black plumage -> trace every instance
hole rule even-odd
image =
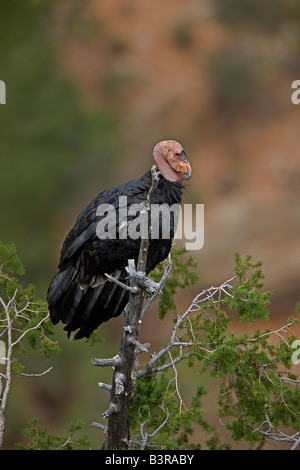
[[[75,335],[76,339],[87,337],[102,323],[121,314],[128,301],[128,291],[107,279],[106,274],[112,275],[125,283],[129,283],[126,269],[129,259],[138,260],[140,241],[138,233],[141,229],[137,213],[141,211],[140,205],[146,200],[152,183],[152,178],[150,170],[140,178],[102,192],[82,211],[63,244],[58,270],[49,287],[47,297],[51,320],[55,324],[61,321],[66,325],[64,329],[69,333],[78,330]],[[182,181],[191,177],[191,167],[182,146],[174,140],[167,140],[157,143],[153,151],[153,157],[159,171],[159,181],[152,199],[152,204],[171,208],[181,203],[183,186]],[[147,260],[146,275],[161,261],[165,259],[169,254],[176,227],[175,214],[171,211],[159,215],[156,224],[151,221],[150,241]],[[164,232],[166,225],[170,228],[168,233]],[[163,226],[167,217],[167,224]]]
[[[107,280],[105,273],[111,274],[124,282],[128,282],[127,275],[125,268],[128,264],[128,259],[133,259],[137,262],[140,244],[140,239],[120,239],[119,232],[121,219],[116,218],[116,239],[100,239],[97,234],[97,226],[101,218],[97,211],[100,204],[111,204],[118,215],[120,196],[127,196],[127,206],[134,204],[139,204],[146,200],[151,184],[151,172],[149,171],[140,178],[102,192],[84,209],[78,217],[76,222],[64,241],[57,273],[50,284],[47,295],[51,320],[55,324],[61,321],[66,324],[65,329],[69,336],[72,331],[78,330],[75,336],[76,339],[87,337],[102,323],[121,314],[128,301],[128,291]],[[171,182],[160,173],[158,185],[152,200],[152,204],[166,204],[170,206],[181,203],[183,186],[181,180],[177,182]],[[167,257],[170,251],[175,229],[173,213],[170,212],[170,239],[150,239],[147,263],[147,275],[161,261]],[[128,217],[129,222],[134,217]]]

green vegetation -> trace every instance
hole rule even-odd
[[[71,424],[68,429],[68,436],[63,437],[49,433],[49,429],[46,427],[41,427],[38,419],[34,418],[28,421],[28,427],[23,430],[23,433],[26,438],[30,439],[30,443],[28,445],[16,444],[16,450],[88,450],[91,446],[90,442],[86,434],[78,438],[74,436],[77,432],[82,430],[84,426],[84,422],[82,420],[78,420],[75,424]]]
[[[183,315],[177,337],[177,346],[172,349],[172,357],[165,353],[158,364],[162,371],[149,374],[138,380],[132,401],[131,418],[136,442],[144,448],[175,449],[201,448],[204,444],[208,449],[226,449],[231,447],[228,441],[223,442],[217,431],[206,419],[202,399],[207,391],[201,386],[196,387],[190,405],[186,406],[180,391],[180,378],[175,366],[178,362],[185,361],[186,367],[197,367],[200,384],[208,373],[215,381],[218,391],[217,404],[218,414],[234,441],[244,442],[250,450],[263,448],[268,438],[291,442],[295,445],[299,445],[300,417],[300,391],[295,385],[300,382],[292,371],[292,344],[295,339],[291,327],[300,322],[299,315],[275,331],[266,330],[262,331],[256,330],[250,334],[236,334],[231,327],[232,318],[236,313],[243,322],[252,323],[259,319],[265,321],[268,317],[267,306],[269,302],[270,293],[263,290],[263,274],[260,262],[253,262],[250,254],[243,259],[237,252],[235,258],[235,276],[220,287],[213,287],[204,291],[195,298],[190,307]],[[172,287],[178,283],[176,266],[183,265],[182,261],[178,262],[178,253],[173,252],[175,269],[168,282]],[[192,435],[201,428],[209,435],[201,444],[195,445]],[[162,305],[172,307],[170,289],[166,289],[162,296],[162,300],[166,295],[167,301],[161,300]],[[190,284],[190,279],[188,275],[179,287],[183,288]],[[171,357],[171,367],[167,373],[164,367]],[[192,265],[189,257],[183,271],[187,274],[187,267]],[[290,429],[295,436],[293,441],[286,429]],[[161,265],[157,270],[161,272]]]
[[[26,287],[22,286],[19,281],[17,276],[24,275],[25,270],[13,244],[7,245],[0,243],[0,298],[1,302],[0,313],[0,337],[7,345],[13,366],[13,375],[20,375],[23,369],[23,365],[14,353],[19,350],[22,354],[26,356],[31,352],[37,353],[47,357],[60,351],[57,341],[50,340],[53,333],[53,328],[49,318],[47,303],[36,296],[35,287],[30,284]],[[26,338],[27,342],[22,340]]]
[[[197,266],[197,264],[191,255],[183,262],[181,259],[187,252],[184,247],[178,249],[174,248],[172,250],[172,275],[167,279],[164,290],[164,295],[159,298],[158,310],[160,318],[163,319],[168,312],[176,313],[177,311],[175,296],[178,290],[194,285],[199,279],[199,275],[194,270]],[[161,279],[166,264],[161,262],[151,274],[151,276],[157,283]]]
[[[300,321],[299,315],[275,331],[257,330],[250,334],[237,334],[230,328],[232,316],[236,313],[243,322],[266,320],[268,314],[267,307],[270,294],[263,290],[263,274],[260,262],[253,262],[250,255],[244,259],[237,253],[235,257],[235,275],[220,286],[205,290],[196,296],[187,311],[182,314],[176,313],[174,296],[178,288],[182,290],[196,281],[195,264],[190,256],[184,261],[185,250],[173,250],[174,269],[162,296],[161,313],[164,317],[168,306],[173,313],[177,339],[161,356],[154,368],[141,368],[142,374],[138,376],[131,402],[131,420],[132,448],[197,449],[205,447],[212,449],[225,449],[230,447],[228,440],[224,442],[206,417],[202,400],[207,392],[201,384],[202,378],[208,374],[216,381],[218,389],[217,405],[219,417],[224,421],[233,441],[245,442],[250,449],[262,448],[268,438],[284,437],[295,445],[299,442],[285,430],[292,430],[292,435],[297,437],[300,430],[300,395],[297,376],[291,371],[294,336],[291,327]],[[57,342],[50,339],[53,333],[45,302],[36,298],[34,286],[22,287],[16,276],[24,275],[24,268],[14,246],[0,244],[0,338],[7,346],[6,372],[1,374],[2,410],[4,415],[7,398],[15,376],[20,377],[25,373],[21,358],[34,352],[49,357],[60,350]],[[83,421],[69,427],[67,438],[53,435],[34,418],[30,422],[24,433],[30,443],[17,448],[37,449],[90,448],[90,443],[86,435],[75,439],[73,435],[75,431],[82,431]],[[181,392],[181,380],[177,368],[178,362],[183,362],[186,368],[197,367],[200,380],[188,405]],[[201,429],[208,435],[202,443],[192,438]],[[154,277],[163,272],[163,262],[156,270]]]

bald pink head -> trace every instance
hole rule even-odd
[[[190,179],[192,172],[191,167],[183,148],[180,143],[173,140],[166,140],[158,143],[154,148],[153,153],[153,157],[156,164],[159,170],[166,179],[172,182],[180,183],[183,178]]]

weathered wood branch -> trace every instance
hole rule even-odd
[[[141,241],[137,268],[136,270],[133,261],[129,262],[128,270],[130,281],[129,292],[129,301],[125,311],[125,325],[124,325],[120,348],[117,357],[110,359],[93,359],[92,364],[100,366],[111,365],[114,369],[112,384],[110,391],[110,399],[108,409],[102,416],[108,419],[108,425],[105,431],[105,437],[102,449],[107,450],[128,449],[130,444],[129,419],[129,415],[130,397],[133,389],[132,376],[132,372],[138,355],[141,351],[145,351],[149,345],[143,345],[138,341],[142,314],[142,310],[145,294],[147,290],[157,296],[160,291],[160,286],[147,278],[145,274],[146,270],[149,240],[151,201],[158,182],[158,177],[156,168],[154,165],[151,170],[152,178],[152,184],[147,199],[144,204]],[[115,282],[111,278],[110,282]]]

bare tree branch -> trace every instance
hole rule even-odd
[[[287,442],[292,443],[290,450],[295,450],[299,445],[300,447],[300,433],[299,431],[291,435],[288,434],[283,432],[278,429],[273,425],[269,416],[267,412],[265,412],[266,419],[265,420],[260,426],[253,430],[253,432],[258,432],[264,435],[266,438],[280,442]],[[269,428],[265,431],[259,428],[265,426],[263,425],[268,424]]]
[[[3,441],[5,426],[5,416],[4,414],[11,385],[12,374],[11,376],[12,352],[12,331],[11,324],[12,326],[11,319],[9,309],[2,298],[0,296],[0,302],[4,309],[6,317],[7,323],[7,333],[8,341],[6,361],[6,372],[5,377],[6,381],[5,386],[3,391],[2,380],[1,378],[1,396],[0,394],[1,399],[0,404],[1,402],[0,409],[0,449],[2,446]]]
[[[130,448],[129,421],[129,402],[132,391],[132,372],[136,359],[137,353],[147,348],[138,341],[141,319],[142,308],[145,295],[146,288],[155,294],[159,290],[159,286],[145,277],[148,250],[149,246],[150,217],[151,201],[158,182],[157,170],[154,165],[151,170],[152,178],[152,184],[148,194],[147,199],[144,204],[144,209],[141,214],[143,218],[142,226],[142,236],[139,253],[137,269],[135,269],[132,259],[128,262],[128,270],[130,281],[130,291],[128,304],[125,310],[125,325],[123,331],[119,353],[113,360],[105,359],[93,359],[92,364],[101,366],[112,365],[114,369],[112,384],[110,391],[110,397],[109,406],[103,417],[108,418],[108,424],[103,445],[103,450],[124,449]]]
[[[51,367],[44,371],[45,372],[39,373],[30,373],[32,374],[25,373],[21,373],[20,375],[28,377],[39,377],[45,375],[53,369],[52,365]]]
[[[30,318],[24,313],[41,313],[33,308],[36,304],[28,300],[24,304],[21,308],[16,301],[18,289],[15,289],[13,294],[6,303],[0,295],[0,305],[4,314],[4,318],[1,319],[1,328],[3,329],[1,336],[6,335],[6,342],[5,373],[0,373],[0,448],[1,448],[3,441],[5,426],[5,415],[4,415],[11,387],[12,377],[12,370],[13,350],[26,336],[30,332],[38,329],[42,329],[42,324],[49,316],[47,313],[35,326],[26,328],[26,323],[30,321]],[[28,377],[38,377],[46,374],[53,368],[52,367],[41,373],[20,373],[20,375]],[[23,320],[23,328],[15,328],[14,324],[18,320]],[[11,282],[11,279],[0,272],[0,276]]]

